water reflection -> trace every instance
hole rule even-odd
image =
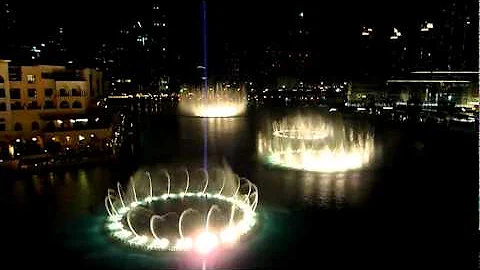
[[[337,209],[359,207],[363,204],[368,196],[372,185],[373,179],[369,172],[365,171],[357,171],[331,174],[288,170],[282,170],[262,168],[256,178],[259,179],[259,186],[264,193],[262,198],[265,204],[271,204],[277,207],[283,208],[287,208],[300,205],[306,207],[311,206],[324,209]]]
[[[37,215],[49,222],[65,221],[71,218],[90,214],[93,208],[97,208],[102,202],[104,196],[104,192],[111,184],[111,182],[122,181],[122,176],[107,168],[98,167],[98,168],[72,170],[34,174],[30,176],[22,175],[11,175],[8,180],[0,182],[2,192],[0,193],[3,199],[2,207],[6,207],[7,211],[13,211],[17,214],[25,217],[29,214]]]
[[[182,148],[188,151],[193,148],[198,150],[198,152],[203,152],[205,144],[205,135],[206,137],[206,143],[208,151],[208,155],[225,156],[233,156],[236,149],[239,146],[244,142],[249,131],[248,130],[247,119],[243,117],[229,118],[202,118],[180,117],[180,134],[181,140],[184,142],[183,146],[188,146],[189,149]]]

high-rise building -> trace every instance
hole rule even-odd
[[[146,91],[151,92],[162,91],[169,91],[169,60],[168,31],[167,10],[164,5],[156,3],[141,5],[137,12],[132,12],[132,17],[126,20],[128,22],[122,26],[114,36],[111,43],[103,43],[98,47],[94,57],[96,65],[105,71],[111,87],[113,91]]]
[[[285,23],[278,27],[282,27],[275,39],[266,45],[262,56],[260,60],[260,74],[267,80],[274,80],[273,84],[278,84],[278,78],[282,81],[290,81],[295,80],[297,84],[308,79],[308,76],[312,74],[313,52],[312,48],[311,31],[309,24],[309,16],[306,11],[298,10],[296,11],[289,11],[284,15],[290,17],[285,19]]]
[[[415,49],[413,56],[412,70],[425,70],[429,71],[438,70],[477,70],[476,57],[478,45],[477,33],[478,17],[478,5],[472,1],[471,3],[451,3],[445,6],[429,19],[421,20],[412,31],[415,37],[412,44]]]
[[[389,62],[389,67],[388,71],[390,76],[397,74],[405,73],[408,69],[408,60],[407,55],[409,46],[408,45],[408,36],[402,28],[398,27],[393,27],[393,28],[389,37],[387,37],[388,41],[387,49],[390,55]]]

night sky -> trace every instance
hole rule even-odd
[[[364,22],[396,24],[401,24],[412,20],[420,14],[428,16],[440,6],[439,1],[385,1],[381,4],[377,1],[365,1],[350,3],[342,1],[331,1],[327,4],[323,3],[302,3],[298,1],[289,2],[285,1],[250,1],[208,1],[209,30],[216,35],[210,35],[211,39],[235,38],[257,38],[275,34],[275,30],[279,30],[284,26],[289,24],[296,14],[301,11],[305,12],[305,17],[314,22],[314,26],[321,32],[343,34],[350,32],[358,34],[358,28]],[[75,32],[77,38],[82,39],[86,36],[98,38],[103,37],[108,39],[108,34],[124,23],[135,17],[142,8],[129,2],[111,4],[103,2],[76,1],[76,2],[67,1],[55,3],[43,1],[28,3],[29,9],[18,8],[19,23],[31,28],[35,20],[35,28],[34,35],[40,35],[56,25],[63,25]],[[169,10],[169,20],[173,29],[182,32],[186,35],[191,35],[200,28],[199,22],[200,16],[200,1],[172,1],[168,3],[160,2],[162,6]],[[19,2],[13,5],[20,6]]]
[[[336,1],[292,1],[207,1],[209,57],[220,63],[223,57],[222,50],[226,43],[237,50],[264,50],[266,44],[280,41],[298,20],[298,14],[304,11],[304,19],[310,27],[311,37],[314,48],[324,56],[321,60],[342,68],[351,57],[353,47],[360,37],[361,26],[365,24],[375,28],[384,28],[399,27],[429,19],[440,12],[445,3],[433,0],[421,1]],[[65,26],[66,42],[80,52],[94,51],[100,44],[111,42],[112,38],[122,26],[141,16],[142,6],[120,1],[113,3],[87,1],[65,2],[56,3],[48,2],[33,2],[28,4],[29,8],[17,8],[21,33],[29,32],[29,35],[19,35],[24,39],[35,39],[50,34],[58,26]],[[200,1],[160,1],[161,7],[167,10],[170,48],[176,53],[186,55],[199,63],[202,57],[201,38]],[[143,8],[151,6],[143,3]],[[13,5],[20,7],[20,2]]]

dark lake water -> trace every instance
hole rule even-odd
[[[256,132],[269,126],[266,120],[281,116],[283,112],[252,112],[246,117],[207,120],[175,116],[137,116],[132,119],[135,132],[133,154],[115,164],[98,165],[41,172],[34,174],[17,174],[2,172],[0,187],[0,203],[2,210],[3,261],[23,267],[130,269],[201,268],[202,264],[199,258],[170,258],[128,250],[110,242],[101,229],[105,213],[103,202],[107,189],[113,187],[117,181],[126,183],[136,169],[164,164],[183,166],[201,166],[205,160],[205,131],[207,135],[208,163],[226,161],[238,175],[247,177],[260,188],[260,226],[248,241],[240,245],[237,252],[207,261],[206,268],[230,269],[235,268],[312,268],[334,269],[346,267],[390,268],[394,266],[430,268],[441,266],[457,269],[469,269],[477,266],[477,256],[473,247],[478,221],[478,138],[474,131],[470,133],[451,132],[439,129],[373,123],[371,128],[374,132],[376,155],[370,166],[353,172],[337,173],[317,173],[280,169],[264,164],[256,154]],[[364,123],[357,119],[349,119],[346,124]]]

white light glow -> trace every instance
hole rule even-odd
[[[127,191],[133,192],[129,196],[122,190],[120,184],[117,185],[117,190],[109,189],[105,201],[105,207],[108,213],[106,227],[113,237],[134,247],[140,247],[152,250],[186,251],[194,249],[201,254],[208,254],[221,244],[234,244],[243,235],[249,232],[256,223],[255,212],[258,202],[258,188],[247,179],[238,177],[229,169],[224,169],[223,173],[218,174],[234,183],[226,192],[224,183],[220,186],[215,186],[211,193],[207,192],[209,181],[202,180],[203,187],[199,190],[189,190],[190,184],[190,173],[186,169],[185,188],[183,193],[169,193],[170,174],[163,169],[167,182],[160,178],[162,185],[167,185],[167,193],[159,194],[154,194],[155,182],[147,170],[148,181],[147,185],[136,185],[133,177]],[[138,234],[142,228],[135,228],[137,223],[133,219],[137,218],[133,212],[137,209],[143,208],[154,202],[161,203],[168,199],[170,204],[176,201],[180,204],[188,202],[187,198],[195,200],[202,197],[206,200],[214,200],[207,214],[205,219],[192,218],[195,214],[205,215],[195,208],[195,204],[179,213],[171,212],[149,216],[150,236]],[[174,228],[178,228],[178,235],[172,234],[171,230],[164,230],[166,222],[161,225],[157,222],[164,222],[167,216],[173,218]],[[217,223],[209,225],[210,220],[213,215],[228,216],[223,225]],[[215,182],[216,173],[209,175],[207,170],[200,169],[205,173],[205,179]],[[192,231],[184,232],[185,227],[193,226],[199,226],[193,230],[197,232],[187,237],[184,233],[192,234]],[[222,208],[218,206],[223,204],[232,205]],[[133,201],[123,201],[127,198],[133,198]],[[243,189],[244,185],[248,185],[248,188]],[[217,174],[219,169],[215,167]],[[185,218],[191,214],[193,216]]]
[[[196,238],[195,245],[196,251],[202,254],[207,254],[211,252],[218,244],[218,237],[214,234],[209,232],[205,232],[201,234]]]
[[[242,89],[224,88],[221,84],[217,84],[216,88],[209,91],[205,92],[198,88],[191,91],[183,91],[180,95],[179,109],[182,114],[191,116],[202,117],[232,117],[241,115],[245,113],[247,106],[247,97],[246,92]]]
[[[176,250],[190,250],[193,246],[193,242],[191,238],[184,238],[182,239],[178,239],[176,244],[175,247]]]
[[[298,136],[297,138],[275,135],[275,123],[273,132],[258,133],[258,154],[262,157],[269,163],[282,167],[286,167],[300,170],[330,172],[335,172],[361,168],[369,163],[373,155],[374,145],[373,138],[370,134],[356,133],[351,130],[347,132],[344,127],[326,132],[327,136],[316,139]],[[309,117],[304,117],[305,121],[314,121]],[[313,132],[308,130],[303,132]]]
[[[306,119],[299,115],[291,118],[286,118],[279,122],[274,122],[273,127],[273,136],[282,138],[286,138],[300,140],[320,140],[332,135],[333,130],[321,120],[315,121],[317,119],[308,118]]]
[[[232,228],[228,228],[221,232],[220,237],[222,242],[225,243],[234,243],[237,241],[238,233]]]
[[[418,83],[469,83],[472,81],[462,80],[403,80],[400,79],[396,80],[387,80],[387,83],[401,83],[405,82]]]

